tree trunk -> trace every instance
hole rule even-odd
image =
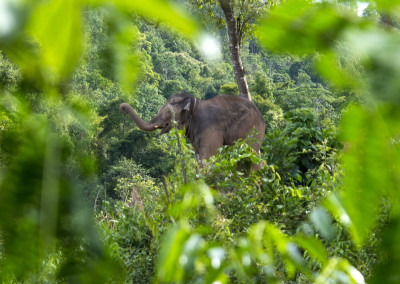
[[[384,27],[389,30],[392,30],[394,27],[393,21],[390,15],[386,13],[381,13],[380,16],[380,22],[383,26]]]
[[[230,0],[219,0],[220,6],[223,11],[226,20],[229,39],[229,45],[234,72],[237,85],[239,90],[240,96],[246,98],[251,101],[251,98],[245,75],[245,73],[240,56],[240,50],[241,40],[239,34],[240,31],[237,30],[237,23],[234,14],[232,6]]]

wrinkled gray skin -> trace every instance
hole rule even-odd
[[[169,132],[173,126],[172,120],[174,112],[179,129],[186,129],[186,137],[190,140],[199,159],[207,159],[211,156],[216,154],[217,148],[223,145],[231,145],[237,140],[241,138],[246,138],[247,134],[255,128],[259,132],[254,136],[261,142],[252,144],[252,146],[258,154],[265,132],[265,124],[262,115],[255,105],[250,101],[240,97],[229,95],[221,95],[208,100],[198,100],[185,93],[173,95],[166,104],[160,108],[157,115],[149,122],[146,122],[140,118],[130,105],[126,103],[121,104],[120,109],[122,113],[129,115],[139,128],[145,131],[153,131],[157,129],[161,129],[160,135]],[[252,165],[255,169],[259,167]]]

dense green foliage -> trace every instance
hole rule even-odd
[[[238,94],[230,59],[226,29],[209,25],[222,45],[221,58],[209,62],[193,40],[199,29],[189,16],[164,0],[138,1],[53,1],[26,1],[25,5],[1,7],[15,22],[10,31],[0,25],[0,209],[0,281],[7,283],[109,282],[156,283],[267,283],[272,282],[301,283],[388,283],[399,277],[399,184],[399,68],[398,5],[389,1],[374,1],[360,18],[355,13],[356,1],[286,1],[271,8],[255,31],[257,19],[252,22],[241,48],[241,55],[252,97],[263,115],[267,127],[260,157],[250,148],[251,138],[224,147],[200,168],[183,132],[173,129],[167,136],[143,132],[119,112],[119,104],[128,100],[145,120],[150,120],[169,97],[183,89],[199,99],[207,99],[223,93]],[[203,11],[185,1],[176,2],[190,14],[200,18],[208,18],[204,13],[222,13],[215,6]],[[262,164],[262,170],[250,171],[251,163]]]

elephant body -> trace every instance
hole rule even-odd
[[[156,129],[161,129],[161,134],[168,132],[172,127],[173,116],[178,124],[179,129],[185,128],[187,138],[190,140],[197,155],[200,160],[207,159],[211,156],[216,154],[218,147],[225,145],[231,145],[240,138],[244,139],[254,129],[258,130],[254,137],[260,141],[251,145],[258,154],[265,132],[265,124],[262,115],[254,103],[244,98],[231,95],[220,95],[208,100],[198,100],[186,93],[182,93],[172,96],[166,104],[159,110],[157,115],[149,122],[143,121],[136,113],[131,106],[125,103],[120,106],[122,112],[130,115],[139,128],[146,131],[152,131]]]

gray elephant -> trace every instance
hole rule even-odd
[[[120,109],[122,113],[129,114],[132,119],[141,130],[148,131],[153,131],[157,129],[161,129],[160,135],[169,132],[173,126],[172,120],[174,116],[179,129],[185,128],[185,135],[190,140],[197,155],[200,160],[207,159],[211,156],[216,154],[217,148],[223,145],[231,145],[237,140],[245,137],[255,128],[257,132],[254,137],[260,140],[252,145],[252,146],[258,154],[265,132],[265,124],[262,116],[260,112],[253,102],[243,98],[231,95],[220,95],[208,100],[199,100],[186,93],[180,93],[171,97],[165,105],[160,108],[157,115],[149,122],[142,120],[129,104],[125,103],[121,104]]]

